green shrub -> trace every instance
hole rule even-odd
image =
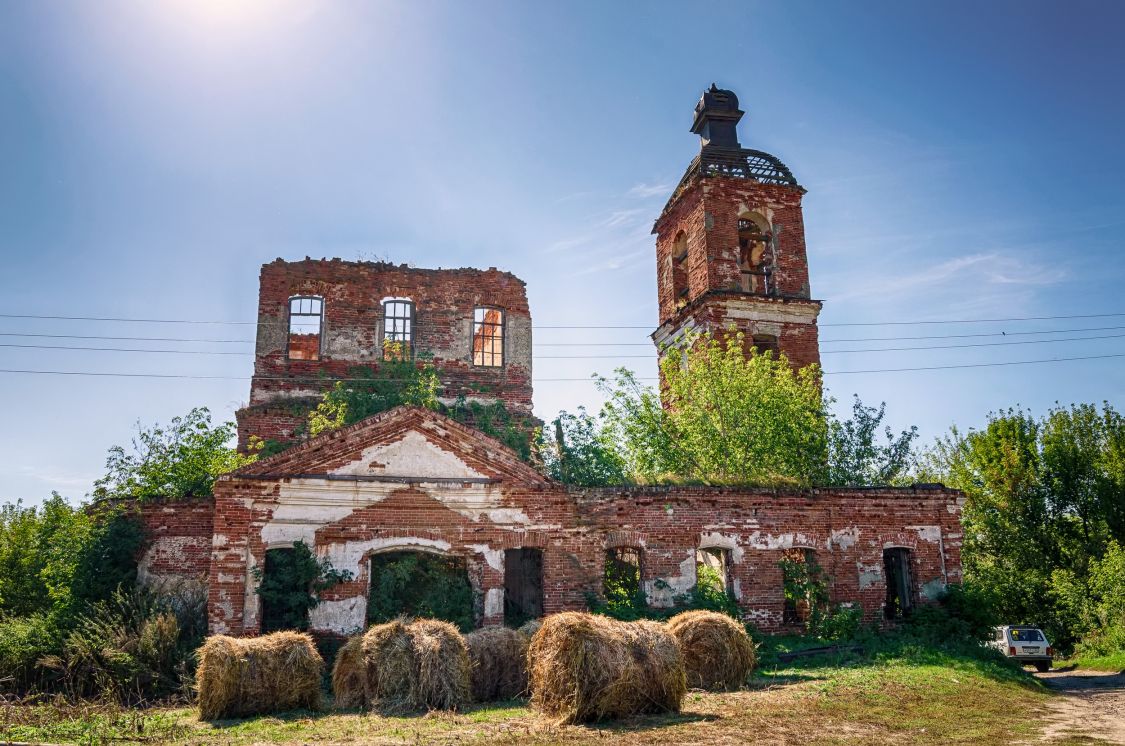
[[[39,660],[57,652],[60,646],[59,633],[51,619],[46,614],[35,614],[30,616],[9,618],[0,620],[0,691],[12,693],[23,693],[29,690],[40,688],[44,684],[43,671],[38,665]]]
[[[158,594],[143,590],[118,590],[106,601],[99,602],[78,617],[63,642],[60,653],[44,658],[44,666],[57,674],[61,688],[71,696],[95,696],[120,702],[136,702],[167,697],[184,691],[194,668],[194,654],[204,635],[204,593],[200,587],[187,587],[176,593]]]
[[[258,583],[256,591],[262,600],[262,615],[261,628],[263,633],[289,629],[304,630],[309,627],[309,612],[319,604],[319,593],[339,583],[349,581],[352,576],[350,572],[335,570],[328,558],[318,559],[305,541],[296,541],[291,548],[279,548],[267,550],[264,567],[255,567],[252,572]]]
[[[674,596],[672,605],[668,607],[654,607],[649,605],[643,591],[631,594],[613,585],[606,587],[604,599],[590,593],[586,593],[586,601],[589,611],[623,621],[635,621],[641,619],[664,620],[683,612],[691,610],[707,610],[721,612],[741,622],[741,611],[732,593],[726,589],[720,573],[717,569],[700,564],[697,568],[697,582],[688,592]],[[655,584],[667,588],[665,581],[658,579]]]

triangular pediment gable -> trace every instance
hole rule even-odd
[[[321,476],[327,478],[355,477],[514,482],[531,485],[545,485],[550,481],[521,460],[515,452],[488,436],[436,412],[418,407],[399,407],[338,430],[323,434],[291,449],[237,470],[226,477],[275,478]]]

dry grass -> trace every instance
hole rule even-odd
[[[386,713],[404,713],[424,709],[459,709],[470,701],[470,666],[468,650],[464,640],[457,628],[448,623],[435,620],[421,620],[408,623],[400,619],[384,624],[372,626],[362,637],[361,649],[365,670],[365,704]]]
[[[756,662],[756,653],[754,644],[747,634],[744,627],[729,616],[716,612],[696,610],[678,614],[667,622],[668,631],[679,641],[689,687],[717,691],[729,691],[737,689],[744,685]]]
[[[661,624],[649,621],[623,622],[592,614],[567,612],[547,617],[530,643],[528,657],[533,707],[560,723],[595,721],[644,713],[679,712],[686,689],[686,678],[678,642]]]
[[[362,707],[365,702],[365,687],[366,673],[362,647],[363,635],[357,634],[349,639],[337,652],[332,672],[332,686],[336,708],[347,709]]]
[[[517,629],[518,631],[530,640],[538,631],[542,624],[543,618],[536,618],[527,622]]]
[[[320,705],[320,685],[324,664],[311,638],[305,634],[287,631],[254,638],[236,638],[220,635],[209,637],[200,649],[197,682],[201,719],[211,720],[301,709],[316,710]]]
[[[506,700],[525,695],[527,688],[527,650],[530,639],[519,631],[501,627],[486,627],[465,635],[472,667],[471,682],[473,698],[479,702]]]

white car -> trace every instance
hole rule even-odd
[[[1025,665],[1034,665],[1039,672],[1045,672],[1051,669],[1054,652],[1042,631],[1036,627],[1021,625],[995,627],[993,639],[989,644],[1002,652],[1005,656]]]

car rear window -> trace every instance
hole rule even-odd
[[[1041,632],[1037,629],[1011,629],[1009,633],[1012,640],[1018,642],[1038,642],[1044,640]]]

